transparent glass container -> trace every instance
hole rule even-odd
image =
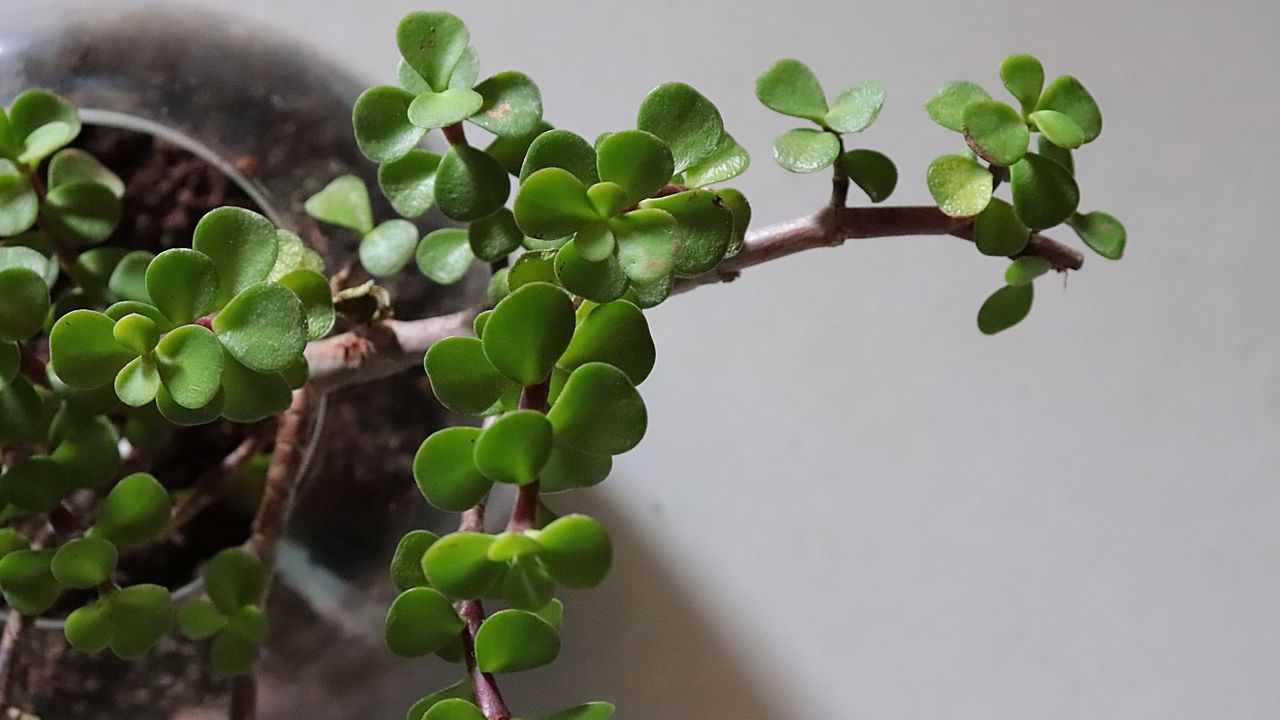
[[[319,226],[303,212],[303,201],[338,174],[357,173],[373,188],[376,217],[391,217],[390,209],[377,194],[373,166],[356,150],[350,124],[351,103],[367,85],[316,53],[261,33],[240,21],[187,9],[130,6],[83,7],[73,12],[30,12],[0,27],[0,104],[31,86],[51,89],[78,105],[86,124],[118,127],[155,135],[210,162],[249,194],[260,209],[279,225],[296,230],[325,257],[330,273],[340,269],[355,250],[355,236]],[[269,607],[270,631],[260,670],[260,717],[318,720],[397,716],[430,687],[420,664],[394,659],[382,644],[382,619],[393,592],[385,569],[399,536],[412,527],[445,531],[454,518],[431,513],[413,486],[410,463],[419,441],[449,420],[432,400],[422,371],[412,369],[373,387],[353,387],[328,397],[288,538],[281,551],[277,585]],[[16,695],[44,720],[224,718],[227,681],[212,676],[200,660],[203,649],[173,638],[173,646],[131,665],[104,654],[89,660],[75,650],[40,655],[42,666],[22,668]],[[483,289],[483,277],[445,292],[414,273],[386,281],[401,317],[419,317],[457,310]],[[61,636],[54,623],[42,623],[35,641],[51,645]],[[115,701],[104,701],[101,684],[116,684]],[[77,672],[61,672],[71,662]]]

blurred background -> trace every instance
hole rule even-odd
[[[633,125],[636,105],[650,87],[667,80],[689,81],[719,105],[728,129],[753,153],[754,167],[736,183],[753,202],[757,224],[779,221],[817,209],[830,192],[826,175],[793,176],[772,163],[771,139],[796,123],[757,104],[753,79],[778,57],[797,56],[814,67],[831,97],[852,83],[873,78],[888,88],[879,122],[849,143],[887,152],[902,175],[892,203],[928,203],[923,173],[932,157],[957,150],[956,136],[930,123],[922,104],[950,79],[972,79],[998,94],[998,62],[1013,51],[1036,54],[1050,76],[1079,76],[1103,107],[1104,132],[1076,156],[1084,210],[1110,211],[1129,228],[1127,257],[1116,264],[1089,253],[1083,272],[1041,279],[1029,320],[996,338],[980,336],[973,321],[981,301],[1000,284],[1004,266],[952,237],[864,240],[751,269],[737,282],[682,295],[650,314],[660,359],[644,390],[652,418],[648,436],[601,488],[561,499],[556,508],[597,513],[615,534],[616,570],[600,590],[569,596],[563,660],[506,684],[518,713],[600,698],[616,701],[620,718],[893,718],[898,719],[1263,718],[1280,716],[1280,288],[1273,277],[1280,251],[1270,213],[1277,199],[1280,5],[1269,1],[885,2],[542,2],[172,0],[249,19],[267,31],[311,47],[375,83],[394,82],[396,21],[416,8],[453,10],[469,24],[485,74],[512,67],[529,73],[541,86],[548,121],[587,136]],[[420,662],[424,692],[453,671]],[[1065,227],[1053,236],[1080,246]]]

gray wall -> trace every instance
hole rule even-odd
[[[930,124],[920,107],[945,81],[968,77],[998,90],[997,63],[1009,52],[1032,51],[1055,73],[1077,74],[1103,104],[1106,131],[1077,158],[1086,209],[1107,209],[1127,222],[1131,246],[1121,264],[1090,256],[1084,272],[1042,281],[1029,322],[995,339],[977,333],[973,315],[1004,267],[949,238],[870,240],[795,257],[751,271],[732,286],[701,289],[652,313],[660,363],[645,388],[652,418],[650,434],[599,491],[566,500],[607,517],[619,539],[617,572],[600,591],[570,598],[568,660],[517,683],[518,711],[602,696],[619,701],[621,718],[1263,718],[1280,716],[1280,442],[1280,283],[1280,243],[1269,220],[1276,203],[1279,5],[1264,0],[1015,2],[650,2],[436,2],[469,22],[486,71],[518,67],[540,82],[550,121],[587,135],[630,125],[645,90],[669,78],[689,81],[715,100],[756,163],[741,183],[764,223],[811,211],[826,198],[826,179],[788,175],[770,160],[770,140],[793,123],[757,105],[754,77],[775,58],[794,54],[812,64],[832,93],[857,80],[879,79],[888,87],[886,110],[861,142],[891,154],[903,174],[895,202],[927,202],[923,171],[932,157],[956,149],[955,136]],[[392,78],[395,21],[422,2],[197,1],[260,21],[342,58],[373,81]]]

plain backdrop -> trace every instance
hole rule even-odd
[[[973,317],[1005,267],[952,237],[864,240],[754,268],[732,285],[698,289],[650,314],[660,361],[644,388],[652,423],[643,445],[618,461],[615,476],[598,490],[563,499],[557,509],[584,508],[605,517],[617,540],[617,571],[599,591],[570,596],[564,661],[513,682],[517,712],[602,697],[619,702],[619,718],[1179,719],[1280,717],[1280,287],[1280,243],[1271,218],[1277,204],[1280,5],[1272,1],[880,2],[539,2],[200,0],[193,3],[245,17],[340,60],[373,83],[393,80],[397,18],[413,9],[451,9],[469,24],[485,73],[515,67],[540,84],[549,121],[587,136],[632,126],[638,100],[660,81],[686,80],[713,99],[755,163],[737,184],[752,200],[760,224],[816,210],[829,193],[825,176],[791,176],[771,160],[772,137],[799,123],[764,109],[753,97],[754,77],[780,56],[801,57],[815,69],[832,96],[858,80],[882,80],[888,100],[876,125],[849,141],[893,156],[902,177],[892,203],[928,202],[923,173],[933,156],[957,150],[957,136],[929,123],[921,105],[948,80],[971,79],[1002,93],[996,69],[1006,53],[1033,52],[1052,75],[1076,74],[1102,105],[1106,129],[1076,157],[1084,208],[1111,211],[1128,225],[1129,251],[1119,264],[1090,254],[1083,272],[1040,280],[1033,313],[1022,326],[992,339],[978,334]]]

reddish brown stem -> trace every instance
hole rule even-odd
[[[256,720],[257,714],[257,684],[255,676],[251,674],[246,674],[235,677],[232,681],[228,714],[229,720]]]
[[[443,128],[442,131],[448,141],[452,145],[467,145],[468,143],[464,127],[461,121]]]
[[[535,527],[539,496],[539,482],[536,480],[520,487],[506,529],[511,532],[522,532]],[[519,402],[519,408],[545,413],[548,407],[549,381],[544,381],[535,385],[524,387]]]
[[[467,624],[461,636],[467,670],[478,705],[488,720],[510,720],[511,714],[492,674],[481,671],[475,658],[474,639],[486,617],[481,601],[477,599],[461,601],[458,605],[458,611]]]
[[[25,616],[15,610],[9,610],[0,640],[0,715],[7,717],[12,704],[12,692],[13,682],[25,638],[33,623],[32,619]]]

